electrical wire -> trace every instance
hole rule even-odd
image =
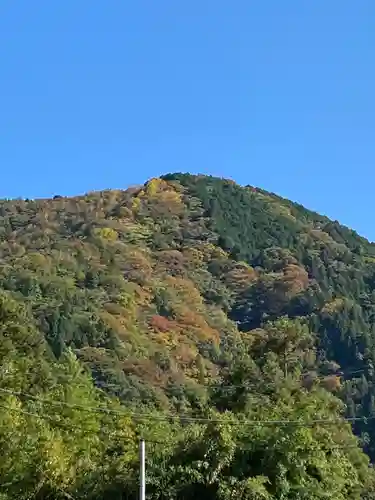
[[[0,404],[0,408],[27,415],[36,418],[43,420],[47,419],[52,420],[55,424],[57,423],[52,417],[44,415],[40,415],[24,410],[20,408],[16,408]],[[356,445],[350,445],[342,446],[338,445],[328,446],[324,448],[320,448],[321,451],[330,452],[336,450],[340,450],[359,449],[363,444],[359,443]],[[146,439],[147,444],[154,444],[161,445],[165,448],[166,442],[164,441],[159,441],[150,439]],[[75,427],[69,427],[60,423],[57,424],[65,430],[70,430],[72,431],[78,429]],[[253,451],[253,448],[249,447],[250,448],[239,447],[240,452]],[[181,442],[178,442],[174,444],[181,444]],[[103,431],[101,428],[101,434]]]
[[[124,410],[118,410],[100,407],[93,407],[53,400],[43,399],[37,397],[32,394],[0,388],[0,392],[19,397],[25,397],[44,404],[49,404],[55,406],[61,406],[73,409],[79,409],[88,412],[112,414],[131,417],[137,420],[152,420],[164,422],[177,421],[181,421],[185,423],[214,424],[225,424],[237,426],[256,426],[260,425],[267,426],[286,426],[290,425],[298,427],[310,427],[316,425],[338,425],[344,423],[366,422],[370,420],[374,420],[375,416],[361,417],[344,417],[337,419],[313,419],[309,421],[297,420],[250,420],[246,419],[238,420],[233,420],[222,418],[213,418],[197,417],[181,414],[155,415],[151,413],[140,413]]]

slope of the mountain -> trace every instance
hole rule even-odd
[[[345,373],[344,384],[341,393],[347,405],[349,416],[368,416],[371,420],[375,415],[375,392],[373,367],[375,360],[375,246],[348,228],[310,211],[301,206],[272,194],[251,187],[243,188],[230,181],[204,176],[194,176],[187,174],[169,174],[164,179],[181,183],[190,195],[199,199],[211,228],[218,236],[218,246],[229,252],[232,259],[244,261],[256,270],[257,278],[250,286],[236,294],[228,315],[238,322],[240,328],[246,330],[259,327],[263,322],[283,315],[305,318],[315,335],[321,361],[335,361]],[[365,426],[361,423],[357,428],[358,432],[368,432],[375,437],[373,425]]]
[[[274,194],[221,179],[185,174],[171,174],[125,191],[107,191],[74,198],[56,197],[52,200],[5,200],[0,202],[0,394],[0,442],[8,459],[0,461],[0,498],[136,498],[136,440],[141,436],[155,442],[148,485],[151,498],[201,498],[226,500],[242,494],[242,499],[372,499],[372,474],[344,416],[352,418],[365,450],[373,457],[375,394],[373,366],[375,359],[375,246],[345,227]]]

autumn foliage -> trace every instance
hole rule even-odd
[[[350,230],[299,205],[262,190],[211,177],[172,174],[126,190],[109,190],[73,198],[57,197],[51,200],[4,200],[0,202],[0,315],[0,500],[21,499],[28,500],[138,498],[138,439],[143,436],[151,442],[147,492],[150,499],[265,500],[369,500],[375,488],[367,457],[359,445],[374,459],[375,417],[375,247]],[[360,443],[343,417],[350,418]],[[267,421],[289,423],[284,425],[265,425]]]

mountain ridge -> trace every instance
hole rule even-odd
[[[171,447],[155,449],[156,456],[171,466],[169,474],[156,459],[150,474],[152,498],[166,498],[162,489],[169,488],[169,498],[229,499],[234,483],[247,493],[245,499],[370,498],[372,475],[359,444],[374,458],[375,386],[373,368],[375,361],[375,258],[373,245],[353,231],[288,200],[255,188],[240,186],[230,180],[186,174],[168,174],[127,190],[107,190],[71,198],[0,201],[0,366],[4,373],[0,386],[5,392],[0,424],[0,441],[5,447],[11,431],[32,443],[37,455],[15,446],[9,462],[0,463],[0,490],[6,486],[4,498],[31,498],[39,480],[44,487],[42,498],[60,498],[58,491],[82,498],[104,498],[114,493],[135,499],[137,470],[136,442],[140,435],[152,441],[166,441]],[[68,413],[69,405],[80,403],[89,408],[120,409],[125,421],[83,416],[82,411]],[[281,426],[276,433],[266,427],[239,430],[240,421],[268,421],[304,422],[303,432]],[[86,426],[73,443],[69,430],[59,429],[60,415],[43,402],[52,396],[68,406],[63,412],[69,428]],[[11,405],[33,416],[13,429]],[[323,425],[307,429],[306,421],[337,421],[336,429]],[[207,466],[213,483],[199,469],[206,455],[211,457]],[[343,418],[353,419],[358,442]],[[145,414],[150,420],[147,428],[142,420]],[[293,460],[296,455],[300,461],[297,470]],[[336,450],[341,440],[347,448]],[[34,394],[35,401],[21,394]],[[19,479],[9,483],[9,475]],[[84,452],[85,462],[77,459]]]

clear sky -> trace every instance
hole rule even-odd
[[[104,188],[121,188],[144,182],[147,178],[172,171],[190,171],[230,177],[243,184],[251,184],[271,190],[339,220],[375,241],[373,189],[375,179],[375,0],[1,0],[0,5],[0,197],[39,197],[76,194]]]

